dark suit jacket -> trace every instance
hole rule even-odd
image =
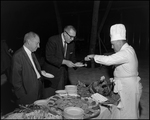
[[[37,77],[35,71],[31,62],[28,56],[23,47],[17,51],[16,52],[13,56],[12,65],[12,83],[14,87],[15,93],[18,99],[20,100],[21,104],[30,104],[34,102],[34,101],[38,99],[39,85],[39,80],[38,82]],[[41,69],[39,64],[35,56],[36,61],[35,59],[37,65],[37,69],[39,72],[40,74]]]
[[[50,73],[54,75],[55,77],[51,79],[52,85],[51,87],[56,88],[57,88],[58,83],[60,79],[61,71],[62,67],[66,67],[67,68],[66,66],[62,65],[62,62],[64,58],[63,45],[61,35],[58,35],[50,37],[46,45],[46,61],[44,67],[45,71]],[[68,44],[67,47],[66,60],[70,60],[74,62],[75,62],[75,45],[73,41],[72,43]]]

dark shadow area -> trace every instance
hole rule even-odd
[[[140,102],[139,104],[139,117],[141,117],[143,108],[142,107]]]
[[[12,112],[16,107],[17,109],[17,105],[15,103],[16,99],[12,91],[12,85],[8,82],[4,83],[6,84],[1,85],[1,115],[4,115],[10,112]]]

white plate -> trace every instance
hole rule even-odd
[[[66,94],[67,93],[66,90],[56,90],[55,93],[60,94]]]
[[[36,105],[40,105],[38,106],[43,105],[47,105],[48,101],[47,103],[47,100],[38,100],[33,103]]]
[[[80,116],[84,114],[84,110],[78,107],[68,107],[64,109],[64,113],[66,113],[73,116]]]
[[[72,93],[68,93],[69,96],[80,96],[78,94]]]
[[[59,90],[55,91],[55,93],[60,95],[61,96],[66,96],[67,94],[66,90]]]
[[[77,91],[77,86],[75,85],[65,85],[65,89],[66,91],[70,90],[74,90]]]
[[[94,100],[95,100],[101,103],[107,101],[108,99],[102,95],[98,93],[96,93],[91,96]]]
[[[82,63],[75,63],[76,68],[77,67],[81,67],[86,66]]]
[[[77,67],[82,67],[86,65],[81,64],[79,65],[74,65]]]
[[[41,71],[42,75],[48,78],[54,78],[54,75],[53,75],[49,73],[44,72],[46,71]]]

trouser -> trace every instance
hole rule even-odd
[[[46,87],[48,88],[44,88],[43,95],[43,99],[46,99],[54,95],[55,95],[55,91],[57,90],[51,87]]]
[[[61,70],[60,74],[60,78],[57,89],[60,90],[66,89],[65,88],[65,86],[68,82],[68,72],[65,67],[62,67]]]
[[[43,97],[43,85],[41,77],[39,80],[38,78],[39,86],[38,99],[42,99]]]

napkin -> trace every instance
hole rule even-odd
[[[102,95],[98,93],[96,93],[91,96],[94,100],[95,100],[101,103],[107,101],[108,99]]]

